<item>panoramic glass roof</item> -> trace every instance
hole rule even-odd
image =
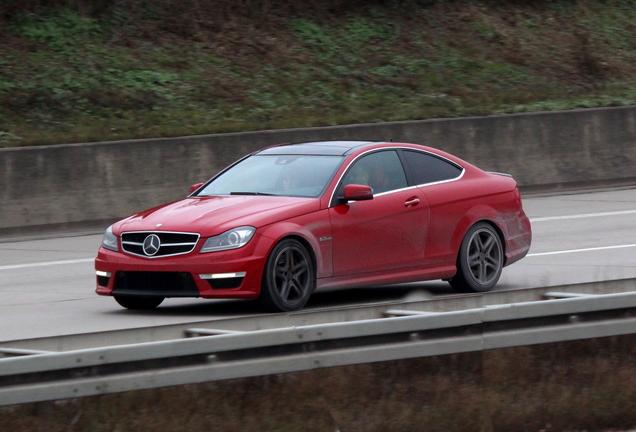
[[[277,146],[268,148],[258,153],[260,155],[282,154],[289,155],[336,155],[340,156],[345,154],[352,149],[371,144],[375,144],[375,142],[367,141],[326,141],[322,142],[315,142]]]

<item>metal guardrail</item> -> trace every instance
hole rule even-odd
[[[589,282],[549,287],[527,288],[508,290],[498,290],[477,294],[464,294],[432,295],[426,290],[409,290],[407,296],[401,299],[362,304],[358,303],[316,308],[306,308],[300,311],[281,314],[250,313],[238,315],[214,315],[207,319],[188,322],[156,325],[145,327],[135,327],[86,333],[74,333],[28,339],[5,340],[0,342],[0,359],[4,348],[12,349],[60,352],[102,347],[172,340],[190,336],[193,327],[220,332],[241,332],[291,327],[302,327],[310,325],[368,320],[386,316],[386,311],[390,309],[415,312],[447,312],[481,308],[487,306],[538,301],[546,299],[545,294],[549,292],[560,293],[559,297],[576,295],[609,294],[636,291],[636,277],[598,282]]]
[[[14,357],[0,359],[0,406],[5,405],[60,399],[271,374],[345,365],[449,354],[518,346],[636,333],[636,292],[614,294],[574,296],[570,293],[548,292],[543,295],[551,300],[486,306],[481,308],[447,312],[415,312],[411,310],[390,309],[385,311],[385,318],[242,332],[196,328],[188,329],[191,338],[61,352],[49,352],[0,348]]]

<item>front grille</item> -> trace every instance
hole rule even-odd
[[[159,295],[169,297],[188,297],[199,296],[199,292],[191,274],[184,272],[149,272],[127,271],[121,271],[116,274],[113,294]]]
[[[171,256],[185,254],[190,252],[194,249],[199,238],[199,234],[191,233],[159,232],[132,232],[122,233],[122,249],[127,253],[148,258],[153,258]],[[148,247],[144,248],[144,242],[148,241],[150,236],[154,236],[158,237],[158,243],[155,238],[154,244],[147,243]],[[157,245],[159,245],[158,249],[153,248]]]

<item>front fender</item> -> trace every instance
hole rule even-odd
[[[333,272],[332,267],[332,252],[331,227],[325,209],[324,214],[325,218],[317,217],[315,213],[272,224],[262,228],[262,236],[270,240],[262,243],[269,248],[264,254],[268,255],[277,243],[286,238],[291,237],[297,237],[310,248],[309,252],[314,256],[316,265],[316,277],[319,278],[332,276]]]

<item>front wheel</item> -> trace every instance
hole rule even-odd
[[[305,305],[314,289],[315,281],[313,262],[307,250],[299,241],[292,239],[285,239],[277,244],[268,257],[264,272],[259,300],[266,309],[277,312],[282,312],[299,310]]]
[[[504,260],[504,256],[502,244],[498,234],[492,226],[484,222],[479,222],[471,227],[464,238],[460,247],[457,262],[457,273],[450,281],[451,286],[458,292],[483,292],[491,290],[496,284],[501,276]]]
[[[165,297],[145,296],[114,296],[115,300],[122,306],[127,309],[142,310],[154,309],[162,303]]]

